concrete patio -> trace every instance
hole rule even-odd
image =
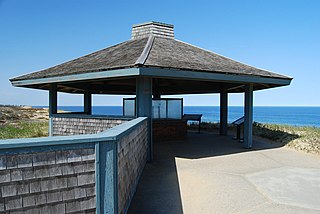
[[[222,136],[212,133],[203,133],[199,134],[188,132],[188,140],[184,141],[154,143],[154,161],[147,164],[140,180],[137,191],[133,199],[128,213],[320,213],[320,157],[314,156],[282,147],[278,144],[267,142],[262,139],[254,139],[253,148],[249,150],[242,148],[242,144],[231,140],[232,136]]]

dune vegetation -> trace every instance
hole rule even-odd
[[[2,105],[0,108],[0,139],[23,138],[39,137],[48,136],[48,109],[38,108],[33,108],[25,106],[14,106]]]
[[[274,124],[263,124],[255,122],[253,125],[253,135],[261,137],[269,140],[275,142],[279,143],[285,146],[310,153],[319,154],[320,156],[320,128],[315,127],[303,126],[304,127],[298,126],[294,126]],[[215,123],[201,122],[201,129],[207,131],[214,132],[218,133],[219,129],[219,124]],[[194,123],[193,123],[188,126],[192,129],[197,129],[198,125]],[[231,133],[236,131],[235,127],[231,125],[229,128]]]
[[[254,135],[258,136],[278,142],[284,145],[295,149],[304,151],[312,153],[320,154],[320,128],[314,127],[302,126],[304,127],[296,126],[283,125],[273,124],[266,124],[254,123],[254,127],[253,131]]]
[[[41,137],[48,136],[48,122],[43,122],[36,121],[32,122],[20,122],[13,124],[8,124],[0,126],[0,139],[20,138],[24,138]]]

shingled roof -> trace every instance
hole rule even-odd
[[[219,73],[237,75],[247,75],[261,77],[287,79],[292,79],[286,76],[253,67],[233,60],[220,55],[175,39],[173,36],[173,25],[167,25],[166,34],[159,34],[156,28],[154,33],[147,32],[143,34],[135,32],[137,28],[146,27],[146,24],[133,26],[133,32],[132,39],[67,62],[61,64],[47,69],[35,72],[10,79],[12,82],[24,80],[28,80],[52,77],[61,77],[71,75],[88,73],[106,71],[117,69],[139,67],[152,67],[165,69],[188,70],[200,72]],[[156,22],[152,22],[153,26],[158,28],[157,24]],[[170,30],[172,27],[172,33]]]

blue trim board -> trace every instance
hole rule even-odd
[[[247,75],[243,75],[218,73],[204,72],[195,71],[181,70],[172,69],[152,68],[140,68],[140,75],[144,76],[157,77],[169,78],[184,79],[194,80],[211,81],[230,82],[251,83],[261,83],[268,84],[285,85],[289,85],[292,79],[290,78],[286,79],[266,77]]]
[[[61,113],[53,114],[52,117],[61,118],[85,118],[102,119],[112,119],[127,120],[131,120],[137,118],[137,117],[132,116],[128,116],[110,115],[89,115],[82,112],[83,113],[79,113],[75,114],[72,112],[71,113],[67,112],[65,113]]]
[[[71,150],[80,149],[95,148],[95,145],[91,143],[84,143],[80,144],[77,144],[63,145],[43,146],[18,148],[0,149],[0,155],[9,154],[26,154],[42,152],[64,151]]]
[[[117,126],[100,133],[94,134],[79,135],[67,136],[60,136],[46,137],[34,138],[16,139],[0,140],[0,150],[3,149],[25,148],[29,147],[46,146],[61,145],[65,145],[85,143],[93,143],[107,141],[112,141],[120,139],[124,135],[131,131],[136,125],[140,124],[148,118],[145,117],[140,117]]]
[[[117,162],[118,164],[117,155],[117,144],[114,142],[100,142],[96,144],[96,159],[98,156],[98,161],[96,161],[96,168],[98,171],[96,174],[96,179],[97,183],[96,187],[97,207],[96,213],[118,213],[118,169]]]
[[[101,186],[100,173],[101,175],[100,168],[100,145],[101,144],[97,143],[95,145],[95,179],[96,197],[96,214],[100,214],[101,212]]]
[[[271,84],[280,85],[289,85],[292,79],[293,78],[288,77],[287,79],[266,77],[247,75],[241,75],[229,73],[218,73],[208,72],[171,69],[153,68],[123,68],[125,69],[106,70],[108,71],[95,72],[79,74],[69,75],[61,77],[52,77],[36,79],[12,81],[12,85],[21,87],[25,86],[29,86],[39,84],[55,83],[64,82],[71,82],[87,80],[103,79],[124,77],[137,76],[162,77],[165,78],[172,78],[185,79],[196,80],[211,81],[230,82],[253,83]]]
[[[96,72],[77,74],[62,76],[56,77],[52,77],[36,79],[24,80],[12,81],[12,85],[17,86],[25,86],[39,84],[55,83],[62,82],[70,82],[84,80],[104,79],[109,78],[122,77],[135,76],[139,75],[139,68],[125,68],[123,69],[119,69],[111,70]]]
[[[96,158],[95,167],[96,171],[95,175],[96,193],[96,214],[105,213],[118,213],[118,169],[117,145],[116,141],[108,141],[106,142],[100,142],[95,144],[95,150]]]

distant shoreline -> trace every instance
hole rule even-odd
[[[254,108],[258,108],[260,107],[267,108],[271,107],[272,108],[320,108],[320,106],[254,106]],[[122,105],[95,105],[92,107],[122,107]],[[198,106],[194,105],[186,105],[183,107],[219,107],[218,105],[216,106],[207,105],[207,106],[202,105]],[[71,105],[73,106],[66,105],[58,106],[59,107],[83,107],[75,105],[77,106]],[[30,106],[36,108],[40,107],[47,108],[50,106],[44,106],[38,105],[40,106]],[[232,105],[230,106],[227,107],[243,107],[245,106],[241,106]],[[27,105],[7,105],[10,106],[29,106]],[[1,103],[0,105],[1,107]]]
[[[320,117],[320,107],[272,107],[270,106],[266,107],[258,106],[254,106],[254,121],[261,123],[274,124],[281,124],[293,126],[299,126],[320,127],[320,120],[316,119]],[[207,122],[212,122],[214,123],[219,122],[220,118],[219,119],[220,110],[219,106],[184,106],[184,113],[188,113],[203,114],[202,121]],[[122,106],[93,106],[93,114],[106,115],[122,115],[123,113]],[[243,111],[243,106],[230,106],[228,114],[228,123],[231,123],[244,115]],[[78,112],[83,110],[83,106],[58,106],[58,109],[61,109],[65,111],[78,111]],[[37,107],[43,108],[48,106],[34,106]]]

